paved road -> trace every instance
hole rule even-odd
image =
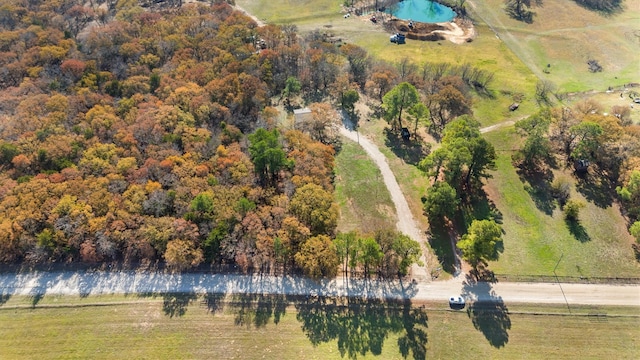
[[[0,274],[0,290],[3,297],[18,295],[34,296],[39,295],[78,295],[164,293],[169,292],[271,294],[337,296],[352,296],[389,299],[411,299],[415,301],[445,301],[450,295],[461,294],[469,300],[492,301],[502,301],[506,303],[586,304],[591,305],[629,305],[640,306],[640,285],[626,285],[564,284],[536,283],[474,283],[460,277],[451,280],[425,283],[373,280],[350,280],[348,284],[341,278],[316,282],[301,277],[287,276],[208,274],[200,273],[170,274],[146,272],[122,271],[118,272],[35,272],[20,274],[10,273]]]

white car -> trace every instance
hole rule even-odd
[[[450,307],[454,308],[461,307],[459,308],[464,308],[465,304],[465,301],[463,297],[457,295],[455,296],[451,296],[449,299],[449,303]]]

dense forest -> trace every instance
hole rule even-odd
[[[116,1],[83,3],[75,0],[45,1],[1,1],[0,14],[0,60],[1,64],[0,103],[0,261],[7,263],[116,263],[134,266],[164,264],[179,271],[203,264],[230,264],[242,270],[301,270],[313,277],[335,275],[338,269],[338,251],[334,244],[338,212],[333,193],[333,178],[335,134],[328,133],[327,122],[337,121],[337,112],[327,103],[311,104],[313,122],[299,127],[306,132],[276,128],[277,110],[269,105],[285,96],[288,107],[300,92],[316,99],[325,99],[330,87],[340,95],[353,86],[347,75],[335,85],[341,69],[349,65],[349,57],[317,33],[307,41],[300,38],[293,27],[266,26],[258,28],[255,22],[224,2],[176,7],[176,2],[155,2],[153,11],[142,7],[146,2]],[[419,251],[418,244],[397,233],[380,231],[374,236],[380,257],[379,267],[389,273],[403,272]]]
[[[485,168],[479,167],[474,149],[490,155],[493,147],[479,138],[478,125],[472,117],[473,94],[489,97],[492,74],[465,64],[457,66],[436,63],[414,64],[407,60],[393,66],[371,59],[363,48],[341,43],[318,31],[300,37],[294,26],[259,25],[224,1],[183,5],[178,1],[0,0],[0,263],[63,263],[159,265],[179,270],[210,264],[232,265],[244,271],[301,271],[312,277],[335,276],[340,263],[385,275],[402,274],[419,255],[419,244],[394,231],[382,228],[371,234],[336,234],[338,211],[334,198],[334,156],[340,145],[332,128],[339,119],[336,107],[357,116],[353,103],[365,95],[375,113],[382,114],[397,134],[403,126],[423,127],[449,144],[421,164],[432,176],[447,168],[453,174],[451,186],[462,196],[462,190],[480,187]],[[577,150],[596,163],[611,186],[617,185],[633,219],[637,219],[640,200],[640,174],[637,170],[637,127],[631,126],[622,108],[616,116],[592,115],[592,108],[576,107],[574,112],[548,111],[519,126],[526,139],[525,150],[517,162],[527,165],[541,165],[556,149],[548,144],[561,144],[572,159]],[[313,117],[293,130],[278,126],[281,108],[291,111],[296,105],[309,105]],[[454,158],[454,144],[470,143],[462,138],[471,132],[475,139],[468,159]],[[452,125],[476,127],[460,133],[461,139],[454,140]],[[411,92],[412,103],[397,102],[400,92]],[[486,158],[483,164],[491,168],[492,159]],[[465,121],[451,122],[460,115]]]

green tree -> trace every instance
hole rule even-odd
[[[494,220],[473,220],[467,232],[456,245],[461,250],[463,259],[470,263],[476,275],[478,271],[478,265],[482,264],[486,265],[488,260],[497,260],[499,256],[497,246],[501,240],[502,234],[502,229]]]
[[[336,276],[339,264],[339,258],[334,245],[329,237],[325,235],[320,235],[310,238],[303,244],[300,250],[295,256],[295,262],[303,271],[305,275],[313,279],[318,279],[323,277],[328,278],[332,278]]]
[[[629,230],[631,235],[636,239],[636,242],[640,243],[640,221],[637,221],[633,223]]]
[[[414,263],[422,264],[419,260],[422,253],[420,244],[401,232],[394,229],[381,229],[374,232],[374,238],[380,247],[383,255],[380,265],[379,274],[386,277],[401,276],[408,275],[409,267]]]
[[[420,123],[428,125],[429,111],[428,107],[424,103],[418,102],[408,110],[408,112],[414,123],[414,129],[413,133],[416,134]]]
[[[424,209],[429,218],[450,218],[455,214],[459,201],[455,189],[451,187],[447,182],[437,181],[428,189],[424,199]]]
[[[445,126],[441,148],[435,151],[420,162],[419,167],[428,174],[438,179],[442,170],[445,181],[451,185],[457,191],[459,195],[472,190],[480,185],[482,179],[492,177],[487,171],[495,169],[495,163],[496,155],[494,147],[481,136],[478,122],[468,116],[461,116]]]
[[[214,209],[214,202],[212,194],[209,192],[204,192],[197,195],[191,202],[189,207],[190,211],[189,213],[185,214],[185,218],[195,223],[199,223],[205,221],[211,221]]]
[[[537,113],[515,123],[515,127],[519,134],[526,138],[523,146],[520,151],[524,164],[528,166],[536,166],[541,163],[547,163],[551,153],[551,144],[547,136],[551,121],[551,115],[548,109],[543,109]]]
[[[373,237],[365,237],[359,242],[358,263],[363,266],[365,276],[369,276],[372,269],[375,269],[379,267],[384,256],[380,246]]]
[[[250,143],[249,148],[249,152],[256,171],[263,184],[274,186],[277,181],[279,171],[287,164],[286,155],[283,149],[282,145],[279,141],[279,134],[277,130],[269,131],[261,128],[249,136]]]
[[[295,77],[291,76],[286,79],[285,86],[282,92],[282,97],[284,97],[286,102],[286,106],[289,107],[291,106],[291,96],[294,96],[300,93],[301,87],[301,82]]]
[[[439,147],[418,163],[418,168],[424,172],[435,181],[439,178],[441,170],[445,165],[450,156],[449,151],[446,147]]]
[[[399,232],[394,238],[391,248],[391,254],[387,253],[385,255],[385,263],[392,263],[386,267],[390,270],[393,269],[398,275],[403,276],[407,275],[409,268],[413,263],[417,263],[422,253],[422,251],[419,243],[413,240],[408,236]]]
[[[355,111],[355,104],[359,99],[359,94],[357,90],[353,89],[349,89],[342,93],[340,102],[341,108],[348,112],[349,114],[353,116]]]
[[[574,140],[571,155],[574,159],[583,159],[594,160],[596,152],[600,146],[600,142],[599,139],[603,132],[602,126],[594,122],[585,121],[573,126],[569,130],[571,136]]]
[[[346,233],[339,232],[333,242],[334,242],[337,253],[339,259],[343,265],[343,270],[344,274],[347,274],[348,268],[355,257],[356,249],[358,245],[358,233],[355,231],[351,231]]]
[[[628,182],[623,186],[619,186],[615,189],[624,202],[630,215],[636,218],[636,219],[640,217],[640,170],[634,170],[631,174]]]
[[[416,88],[408,82],[402,82],[393,88],[383,96],[383,102],[382,106],[384,110],[384,118],[391,124],[393,129],[398,130],[402,129],[402,116],[404,111],[409,109],[419,102],[419,94]]]

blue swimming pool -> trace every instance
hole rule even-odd
[[[452,20],[456,15],[454,11],[450,8],[441,4],[427,0],[403,0],[397,4],[396,9],[392,9],[392,13],[395,17],[406,20],[411,20],[425,23],[448,22]]]

